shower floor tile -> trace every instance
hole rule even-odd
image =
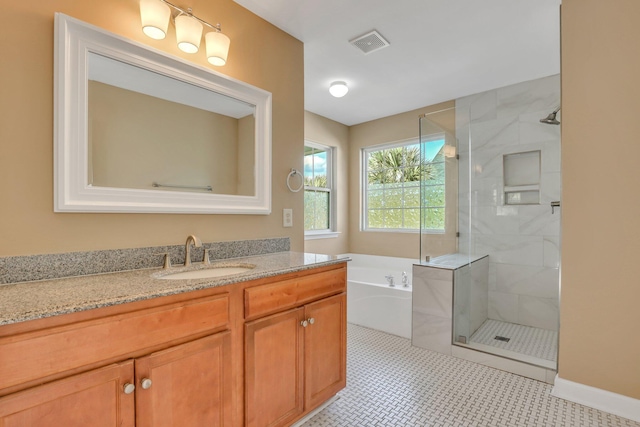
[[[305,423],[303,427],[354,427],[358,426],[439,427],[516,427],[520,426],[543,427],[549,426],[602,427],[640,427],[639,423],[550,396],[551,385],[446,355],[411,346],[410,340],[359,326],[348,324],[348,339],[347,387],[339,393],[339,399]]]
[[[495,320],[486,320],[470,338],[470,344],[476,343],[490,346],[523,354],[541,359],[553,361],[557,361],[557,347],[558,335],[556,331],[548,330],[526,326]],[[502,341],[495,339],[496,336],[509,338],[508,342]]]

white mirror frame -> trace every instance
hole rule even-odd
[[[188,213],[193,214],[269,214],[271,210],[271,93],[224,75],[90,25],[60,13],[55,14],[54,87],[54,212]],[[254,196],[211,194],[91,186],[88,181],[87,106],[88,68],[87,56],[89,51],[178,79],[215,92],[255,105],[255,132]]]

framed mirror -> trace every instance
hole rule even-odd
[[[54,118],[54,211],[59,212],[84,212],[269,214],[271,209],[271,93],[92,26],[62,14],[56,14]]]

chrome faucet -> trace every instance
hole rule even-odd
[[[394,281],[394,277],[391,275],[386,275],[385,277],[388,282],[390,287],[394,287],[395,285]]]
[[[403,287],[408,287],[410,286],[407,273],[403,271],[402,274],[402,281]]]
[[[186,267],[191,265],[190,249],[191,243],[193,243],[195,247],[202,247],[202,243],[200,239],[194,235],[189,235],[186,240],[185,249],[185,259],[184,266]]]

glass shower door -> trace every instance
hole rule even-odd
[[[458,181],[457,142],[455,135],[455,130],[445,125],[448,117],[453,117],[453,108],[421,116],[419,122],[419,137],[421,157],[420,220],[420,261],[424,262],[431,258],[457,252],[457,234],[458,218],[457,203]]]

